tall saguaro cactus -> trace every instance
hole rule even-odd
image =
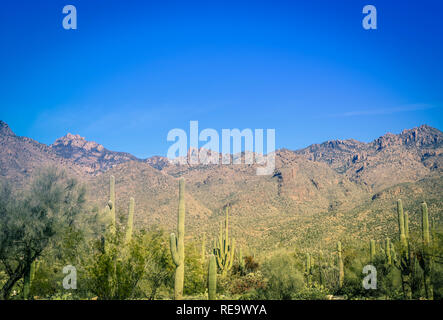
[[[176,300],[180,300],[183,294],[184,276],[184,258],[185,254],[184,249],[185,219],[185,202],[184,198],[185,188],[185,183],[183,177],[179,181],[179,206],[178,211],[177,236],[173,233],[171,233],[170,238],[170,248],[173,261],[176,266],[175,277],[174,293],[174,297]]]
[[[401,271],[402,286],[405,299],[412,299],[411,279],[411,275],[413,266],[413,261],[410,249],[409,242],[409,234],[408,215],[403,212],[403,206],[400,198],[397,202],[397,210],[399,229],[400,251],[398,260],[396,254],[393,255],[395,266]]]
[[[306,276],[307,286],[310,287],[312,283],[313,272],[314,264],[314,260],[312,256],[308,253],[306,255],[306,259],[305,272]]]
[[[218,241],[214,240],[214,247],[213,252],[216,258],[217,265],[222,272],[222,275],[226,275],[228,271],[232,268],[234,258],[235,246],[235,239],[232,239],[232,244],[229,238],[229,233],[228,220],[229,218],[228,213],[228,209],[226,206],[226,212],[225,231],[223,235],[223,226],[220,222],[220,230],[219,234]]]
[[[216,295],[217,275],[217,270],[216,257],[212,254],[209,261],[208,272],[208,299],[211,300],[216,300]]]
[[[342,248],[341,243],[339,240],[337,243],[337,247],[338,259],[337,259],[339,275],[339,288],[341,288],[343,287],[344,279],[344,266],[342,256]]]
[[[116,213],[115,188],[115,178],[112,174],[110,177],[110,199],[108,202],[109,211],[111,219],[111,232],[115,232],[116,228]]]
[[[126,229],[125,242],[127,244],[131,241],[133,232],[133,223],[134,213],[135,201],[133,197],[130,198],[129,207],[129,211],[127,225]]]
[[[421,206],[422,222],[422,250],[421,250],[419,262],[424,274],[424,284],[425,288],[426,298],[432,300],[433,298],[433,288],[431,280],[432,267],[433,263],[433,258],[432,251],[430,234],[429,229],[429,220],[427,204],[424,201]]]

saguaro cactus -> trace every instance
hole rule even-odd
[[[308,253],[306,255],[305,276],[306,275],[307,286],[310,287],[312,283],[313,272],[314,264],[314,260],[312,256]]]
[[[392,265],[391,248],[391,243],[389,238],[386,238],[385,249],[385,260],[387,265]]]
[[[319,271],[319,281],[320,285],[324,286],[324,279],[323,275],[324,263],[324,259],[322,250],[320,250],[319,253],[318,265]]]
[[[211,300],[216,300],[216,295],[217,275],[217,270],[216,257],[212,254],[209,261],[208,272],[208,299]]]
[[[399,229],[400,250],[400,254],[397,260],[397,255],[393,255],[395,266],[401,271],[402,286],[405,299],[412,299],[411,279],[411,275],[413,266],[412,263],[413,261],[410,249],[409,242],[409,236],[408,215],[403,212],[403,206],[400,198],[397,202],[397,209]]]
[[[342,248],[341,243],[339,240],[337,243],[337,247],[338,259],[337,259],[339,275],[339,288],[341,288],[343,287],[344,279],[344,266],[342,256]]]
[[[178,217],[177,230],[178,236],[171,232],[170,239],[170,248],[173,261],[176,266],[175,277],[174,293],[174,297],[176,300],[180,300],[183,294],[184,276],[184,255],[185,257],[184,248],[185,220],[185,202],[184,198],[185,188],[185,183],[182,177],[179,182],[179,200]]]
[[[133,232],[133,223],[134,213],[135,201],[133,197],[130,198],[129,207],[129,211],[127,225],[126,229],[125,242],[127,244],[131,241]]]
[[[424,283],[426,298],[432,300],[433,298],[433,288],[431,280],[432,267],[433,263],[433,258],[432,251],[430,234],[429,229],[429,220],[427,204],[424,201],[421,206],[422,220],[422,242],[423,240],[422,248],[419,259],[419,262],[424,274]]]
[[[228,271],[232,268],[234,258],[235,246],[235,239],[232,239],[232,244],[229,238],[228,215],[228,209],[226,206],[226,212],[225,231],[223,235],[223,226],[220,222],[220,229],[218,241],[214,240],[214,247],[213,252],[216,258],[217,265],[222,272],[222,275],[226,275]]]
[[[115,178],[112,174],[110,177],[110,199],[108,202],[109,211],[111,222],[111,232],[115,232],[116,228],[116,215],[115,210],[116,212],[115,206],[116,208],[115,193]]]
[[[375,259],[376,251],[375,244],[375,240],[372,240],[371,238],[370,243],[370,262],[373,263],[374,263]]]

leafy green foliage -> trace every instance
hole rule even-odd
[[[304,288],[305,284],[303,274],[294,256],[288,253],[277,253],[264,261],[261,269],[266,282],[266,290],[260,290],[259,294],[259,298],[270,299],[286,300],[294,298],[294,293]]]
[[[3,299],[7,299],[17,282],[30,272],[31,265],[43,252],[50,244],[62,235],[65,228],[74,225],[77,217],[85,204],[85,189],[78,185],[76,180],[68,178],[64,172],[54,168],[49,168],[41,171],[33,181],[29,189],[22,195],[13,195],[7,186],[1,186],[0,191],[0,262],[4,267],[4,271],[7,275],[7,281],[1,286],[0,294]]]
[[[159,288],[170,283],[173,273],[173,268],[167,248],[167,238],[163,232],[159,230],[152,231],[148,233],[143,232],[134,236],[130,243],[125,244],[125,233],[118,229],[115,233],[109,232],[106,238],[104,247],[101,240],[97,240],[95,244],[95,252],[88,268],[88,287],[90,291],[100,299],[133,299],[141,297],[151,299],[155,299]]]

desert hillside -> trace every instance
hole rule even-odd
[[[210,235],[215,233],[222,218],[223,207],[230,206],[233,236],[241,243],[247,242],[249,246],[270,249],[276,246],[326,246],[344,235],[365,239],[368,230],[380,238],[395,232],[395,202],[398,197],[404,199],[405,209],[411,212],[411,228],[418,227],[418,218],[413,214],[419,210],[420,201],[427,201],[436,224],[442,223],[441,195],[443,191],[443,133],[439,130],[425,125],[395,134],[388,133],[369,143],[352,140],[335,140],[313,145],[300,150],[278,149],[276,156],[276,168],[272,176],[257,176],[253,165],[173,165],[161,156],[139,159],[128,153],[111,151],[99,144],[69,133],[48,146],[28,138],[16,136],[6,123],[0,121],[0,177],[20,189],[39,167],[51,165],[62,167],[86,184],[91,205],[101,208],[107,203],[109,176],[114,175],[116,179],[117,211],[124,223],[130,196],[135,197],[135,228],[149,228],[159,225],[169,230],[175,228],[178,192],[178,177],[186,180],[187,213],[186,227],[189,231],[188,236],[199,239],[203,231]]]

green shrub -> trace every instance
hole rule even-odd
[[[297,292],[303,290],[305,286],[303,272],[297,268],[297,262],[294,256],[288,253],[277,253],[263,262],[261,268],[266,284],[264,289],[258,291],[258,298],[264,299],[283,300],[293,299],[296,296]]]
[[[231,294],[236,295],[243,295],[247,296],[265,288],[265,281],[262,273],[259,271],[255,273],[250,273],[244,276],[238,277],[233,279],[230,283],[230,288],[229,290]]]

